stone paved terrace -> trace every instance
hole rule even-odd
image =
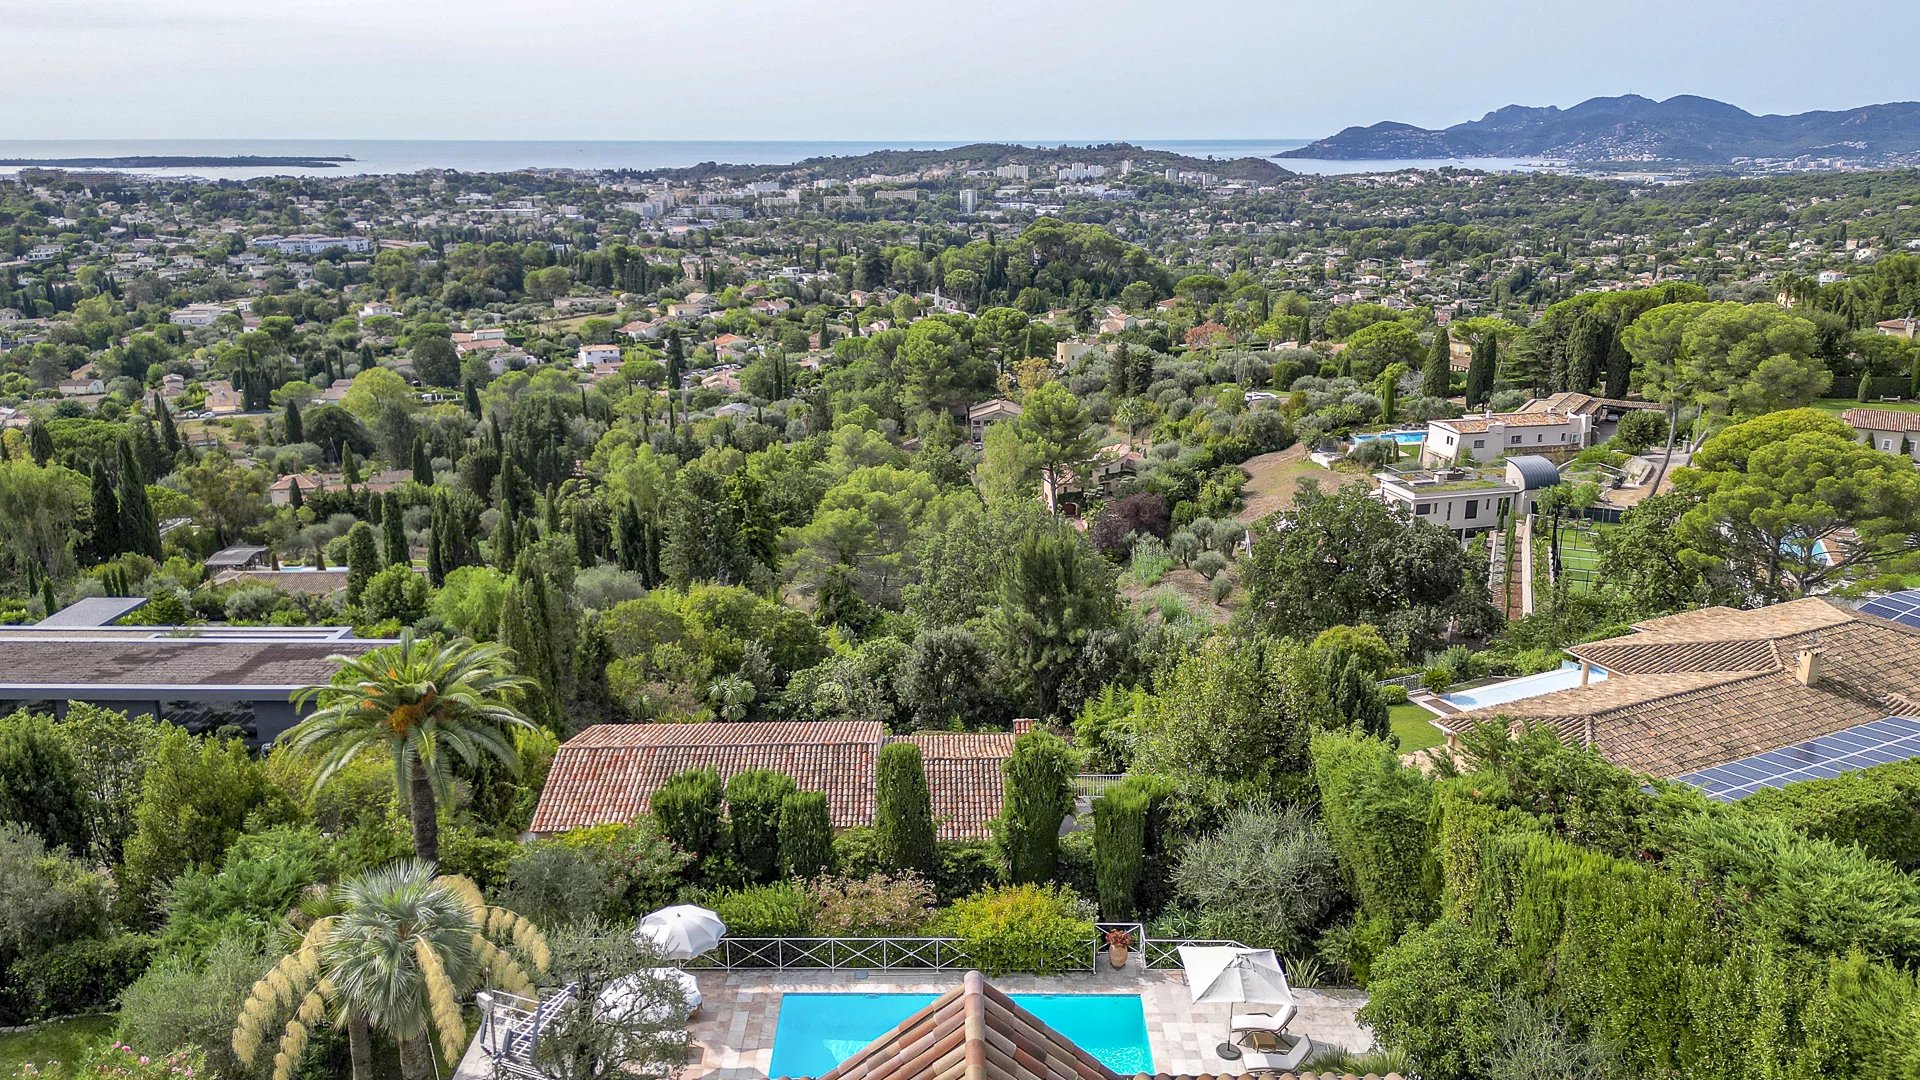
[[[703,998],[702,1008],[692,1024],[689,1063],[677,1080],[767,1080],[781,997],[784,992],[943,993],[959,985],[963,972],[737,971],[696,971]],[[1055,976],[1013,975],[990,979],[994,986],[1008,993],[1138,993],[1142,996],[1155,1070],[1165,1074],[1232,1076],[1296,1065],[1249,1051],[1240,1061],[1224,1061],[1213,1049],[1227,1037],[1228,1006],[1193,1006],[1181,971],[1142,971],[1137,960],[1124,971],[1081,972]],[[1299,1013],[1289,1031],[1310,1036],[1316,1048],[1336,1046],[1362,1052],[1372,1045],[1371,1036],[1354,1015],[1367,998],[1363,991],[1295,990]]]

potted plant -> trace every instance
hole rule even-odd
[[[1128,930],[1116,928],[1107,930],[1103,936],[1109,953],[1110,964],[1115,970],[1123,969],[1127,962],[1132,942],[1132,934]]]

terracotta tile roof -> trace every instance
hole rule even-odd
[[[791,776],[800,788],[825,793],[836,829],[870,824],[874,814],[875,763],[880,747],[890,740],[878,722],[735,723],[594,725],[568,741],[556,755],[530,827],[534,833],[552,833],[600,823],[630,820],[649,811],[651,795],[675,773],[696,768],[716,768],[723,780],[748,769],[771,768]],[[986,836],[986,823],[999,812],[1003,791],[1000,764],[1012,749],[1012,735],[928,733],[906,738],[922,747],[939,835],[947,839]]]
[[[1920,432],[1920,413],[1856,408],[1847,410],[1841,415],[1844,422],[1857,430]]]
[[[1562,413],[1549,414],[1544,412],[1518,412],[1433,421],[1437,425],[1461,433],[1485,433],[1493,423],[1502,423],[1507,427],[1559,426],[1569,423],[1569,415]]]
[[[1639,633],[1574,647],[1568,651],[1611,672],[1605,681],[1446,717],[1447,729],[1457,732],[1488,721],[1545,723],[1568,743],[1593,747],[1617,766],[1659,777],[1670,777],[1759,753],[1891,715],[1920,712],[1920,630],[1849,611],[1817,597],[1750,611],[1714,608],[1646,621]],[[1817,654],[1817,674],[1808,686],[1797,675],[1798,656],[1809,650]]]

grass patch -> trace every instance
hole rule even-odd
[[[1560,550],[1563,572],[1567,579],[1569,595],[1581,595],[1591,592],[1599,583],[1600,557],[1596,543],[1599,532],[1611,526],[1593,524],[1584,529],[1563,525],[1560,534]]]
[[[83,1017],[44,1024],[29,1031],[0,1035],[0,1076],[13,1076],[24,1065],[30,1063],[43,1068],[50,1061],[75,1062],[95,1045],[111,1039],[117,1017],[109,1014]]]
[[[1814,401],[1810,407],[1839,415],[1850,409],[1857,408],[1906,413],[1920,413],[1920,403],[1912,402],[1883,402],[1875,401],[1863,403],[1853,398],[1821,398]]]
[[[1435,715],[1417,704],[1408,703],[1389,707],[1389,718],[1391,729],[1400,741],[1400,752],[1407,753],[1422,750],[1441,744],[1444,740],[1442,733],[1430,723]]]

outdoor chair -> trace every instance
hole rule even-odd
[[[1285,1031],[1296,1015],[1296,1007],[1287,1004],[1274,1013],[1249,1012],[1236,1015],[1232,1020],[1231,1031],[1239,1045],[1261,1052],[1288,1053],[1299,1043],[1299,1037],[1288,1035]]]

